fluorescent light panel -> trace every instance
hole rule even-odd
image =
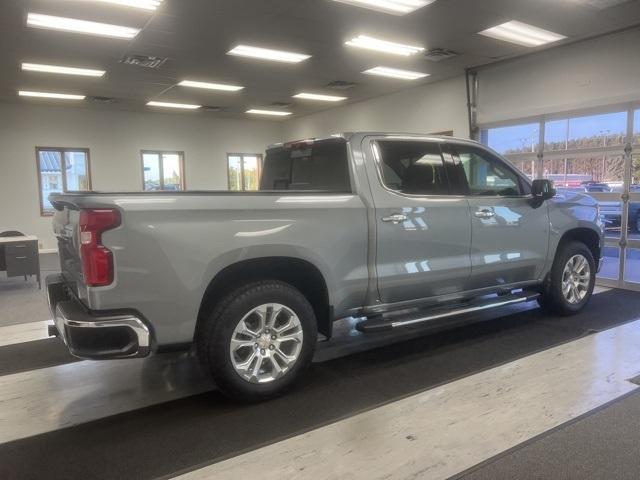
[[[125,39],[132,39],[139,33],[139,29],[76,19],[46,15],[34,13],[29,13],[27,19],[27,25],[32,27],[79,33]]]
[[[238,91],[243,89],[245,87],[234,85],[202,82],[187,80],[183,80],[177,84],[181,86],[197,88],[214,90],[231,91]]]
[[[202,107],[200,105],[186,104],[166,102],[150,101],[146,103],[148,106],[161,107],[171,108],[184,109],[198,109]]]
[[[337,102],[342,101],[347,99],[347,97],[336,96],[320,94],[311,93],[305,92],[301,92],[301,93],[294,95],[293,98],[322,101],[333,102]]]
[[[396,15],[405,15],[430,4],[436,0],[333,0],[338,2],[352,5]]]
[[[267,115],[276,116],[286,116],[291,115],[291,112],[283,111],[270,110],[256,109],[250,109],[245,112],[251,114]]]
[[[84,95],[66,94],[49,92],[45,92],[25,91],[21,90],[18,92],[19,96],[31,97],[46,98],[62,99],[69,100],[82,100],[86,98]]]
[[[527,47],[535,47],[558,41],[568,37],[517,21],[510,21],[503,24],[485,30],[478,33],[481,35]]]
[[[229,55],[240,56],[265,60],[275,61],[289,63],[298,63],[311,57],[308,55],[291,52],[268,49],[264,48],[245,45],[239,45],[228,52]]]
[[[156,10],[162,2],[162,0],[91,0],[104,3],[108,3],[123,6],[137,8],[152,11]]]
[[[423,47],[406,45],[378,39],[364,35],[361,35],[345,42],[346,45],[365,49],[378,51],[393,54],[407,56],[415,54],[425,50]]]
[[[365,74],[381,76],[399,79],[410,80],[414,80],[426,77],[430,75],[426,73],[410,71],[386,67],[379,66],[374,68],[364,71]]]
[[[41,72],[83,76],[98,77],[102,77],[106,72],[102,70],[98,70],[70,67],[61,66],[26,63],[22,63],[21,68],[25,71]]]

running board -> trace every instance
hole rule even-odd
[[[429,322],[433,321],[510,305],[532,301],[536,299],[541,295],[537,292],[529,291],[524,291],[513,294],[509,294],[487,298],[456,306],[456,308],[448,309],[444,307],[419,312],[410,316],[390,318],[379,318],[362,321],[355,326],[356,329],[364,333],[370,333],[386,331],[402,327]]]

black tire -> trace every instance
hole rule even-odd
[[[313,308],[305,297],[296,289],[285,282],[274,280],[266,280],[245,285],[234,290],[218,302],[208,317],[204,319],[197,332],[196,341],[197,353],[202,366],[225,396],[236,401],[249,402],[263,401],[280,395],[289,389],[307,368],[311,362],[317,341],[317,323]],[[295,313],[299,320],[303,336],[301,349],[296,360],[285,374],[266,383],[253,383],[245,379],[236,370],[231,359],[231,341],[234,330],[245,315],[255,308],[268,303],[282,304]]]
[[[550,313],[565,316],[574,315],[578,313],[586,306],[590,299],[595,285],[596,267],[592,252],[585,244],[578,241],[569,241],[561,244],[558,248],[550,274],[538,300],[539,305],[546,311]],[[569,302],[565,297],[562,290],[562,278],[565,267],[570,259],[576,255],[582,255],[587,261],[589,266],[590,272],[589,284],[585,296],[581,301],[574,303]]]

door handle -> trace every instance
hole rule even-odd
[[[398,224],[407,220],[407,216],[403,214],[391,214],[393,215],[383,217],[382,220],[384,222],[390,222],[394,224]]]
[[[486,219],[491,218],[495,216],[495,212],[491,210],[487,209],[484,209],[477,211],[474,213],[475,217],[483,219]]]

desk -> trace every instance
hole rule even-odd
[[[0,237],[0,271],[6,271],[8,277],[25,276],[25,281],[27,275],[36,275],[37,277],[39,288],[41,288],[41,277],[39,264],[38,243],[37,237],[33,236],[17,236],[15,237]]]

